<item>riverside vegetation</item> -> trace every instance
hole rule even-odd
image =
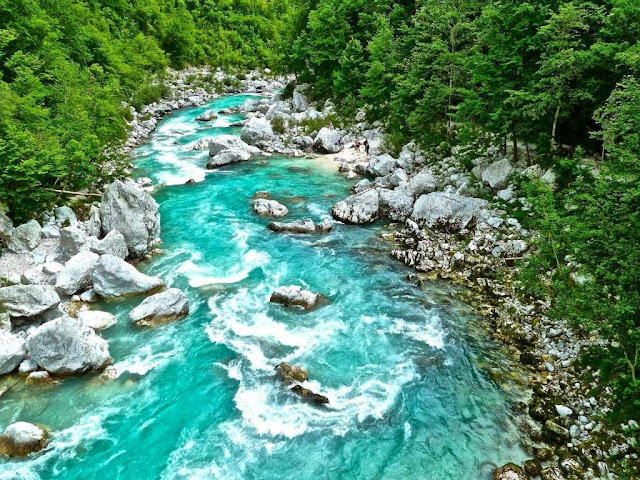
[[[373,154],[392,154],[353,171],[381,178],[397,173],[398,161],[387,170],[384,161],[422,157],[419,163],[431,165],[436,190],[462,179],[488,184],[496,197],[479,188],[473,196],[487,196],[527,233],[503,239],[512,242],[526,236],[529,251],[510,249],[508,275],[514,302],[542,304],[545,317],[572,323],[581,339],[575,341],[586,373],[573,379],[598,386],[590,395],[603,396],[610,407],[605,424],[623,425],[633,447],[640,412],[638,282],[640,277],[638,157],[640,153],[640,11],[634,1],[579,2],[439,1],[406,2],[321,0],[298,5],[275,2],[230,2],[215,19],[202,13],[217,10],[194,2],[135,7],[128,3],[117,6],[16,2],[0,7],[7,24],[2,26],[2,107],[0,151],[6,160],[0,173],[0,197],[16,220],[24,220],[61,199],[54,190],[78,190],[119,175],[104,147],[126,138],[125,123],[133,113],[122,101],[140,108],[166,95],[162,72],[168,66],[208,63],[246,67],[268,65],[283,72],[295,72],[299,83],[308,82],[304,90],[285,89],[285,96],[299,102],[307,96],[321,104],[328,98],[336,102],[318,116],[308,115],[293,134],[284,126],[290,115],[273,114],[269,119],[283,143],[274,149],[290,155],[314,145],[331,149],[335,140],[325,130],[326,142],[306,136],[333,122],[351,126],[346,134],[359,135],[367,125],[384,126],[385,140]],[[486,231],[464,228],[454,236],[431,232],[423,217],[419,233],[411,226],[398,236],[403,248],[393,255],[424,270],[445,273],[451,264],[430,264],[435,258],[456,258],[458,245],[487,242]],[[413,179],[412,165],[404,166],[410,177],[388,178],[360,189],[367,201],[335,205],[334,217],[359,224],[387,215],[395,221],[415,216],[369,209],[370,200],[385,202],[386,191]],[[490,163],[509,155],[507,174],[495,183],[485,172]],[[461,272],[465,280],[484,279],[497,264],[487,263]],[[201,81],[211,92],[239,79],[213,75]],[[623,456],[617,458],[620,477],[634,478],[636,469]],[[225,29],[237,33],[245,45],[237,45]],[[492,221],[492,217],[471,213],[470,220]],[[487,278],[499,285],[500,269]],[[555,435],[568,437],[568,430],[560,426]],[[144,48],[131,48],[132,41],[144,42]],[[210,25],[222,25],[213,36]],[[517,309],[504,309],[516,319]],[[89,19],[88,11],[101,13]]]

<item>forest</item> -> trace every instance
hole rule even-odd
[[[554,168],[559,180],[555,191],[537,181],[520,179],[533,211],[519,217],[525,227],[539,232],[536,253],[523,263],[520,278],[523,296],[552,300],[551,315],[571,320],[580,330],[599,332],[607,343],[593,346],[583,360],[597,368],[614,389],[621,416],[640,413],[640,247],[636,239],[640,236],[640,9],[634,0],[581,1],[445,0],[404,1],[322,0],[309,3],[286,59],[286,67],[297,74],[298,82],[309,82],[318,98],[335,98],[345,115],[351,115],[364,106],[371,120],[382,120],[388,130],[387,147],[393,152],[412,139],[426,149],[448,156],[455,145],[499,146],[507,153],[507,142],[514,158]],[[579,264],[586,280],[577,282],[568,269],[568,264]]]
[[[552,314],[572,320],[579,329],[599,332],[606,342],[594,346],[583,361],[598,367],[616,393],[622,417],[640,413],[640,244],[640,186],[638,182],[640,149],[640,11],[637,0],[571,1],[459,0],[218,0],[0,0],[0,199],[14,219],[28,219],[57,198],[52,188],[81,190],[103,176],[104,148],[126,138],[124,102],[139,106],[161,98],[163,70],[201,64],[244,69],[270,67],[275,71],[295,74],[299,83],[309,83],[314,99],[334,99],[343,118],[351,118],[363,107],[370,121],[380,120],[386,127],[388,149],[393,153],[410,140],[445,157],[455,145],[498,146],[518,159],[554,168],[558,178],[556,190],[526,178],[519,179],[533,208],[520,218],[524,227],[539,232],[536,253],[521,266],[522,295],[552,299]],[[571,276],[568,263],[579,264],[588,281],[578,283]]]
[[[290,9],[287,3],[262,0],[82,0],[0,0],[0,159],[0,197],[14,219],[24,220],[56,199],[56,194],[48,189],[82,190],[104,174],[104,148],[126,138],[125,119],[128,109],[122,106],[122,101],[138,107],[158,99],[163,95],[162,83],[157,81],[167,67],[180,68],[189,65],[207,64],[224,67],[254,68],[273,61]]]

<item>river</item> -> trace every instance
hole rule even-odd
[[[126,317],[140,299],[97,306],[118,314],[118,324],[103,332],[120,377],[108,382],[91,375],[65,380],[53,386],[16,386],[0,399],[0,425],[19,420],[43,424],[53,432],[46,450],[26,460],[0,463],[0,479],[298,479],[462,480],[489,479],[494,468],[508,461],[521,462],[527,457],[518,444],[521,436],[509,407],[514,395],[490,380],[482,364],[501,362],[499,350],[475,331],[471,308],[455,298],[452,287],[440,282],[428,282],[419,287],[406,280],[409,269],[389,257],[390,245],[379,239],[384,225],[361,227],[336,224],[328,235],[301,236],[277,234],[265,229],[268,221],[251,210],[251,197],[260,190],[289,207],[289,219],[329,219],[330,206],[347,195],[352,184],[325,160],[266,158],[205,172],[207,152],[188,151],[199,138],[240,131],[228,126],[242,115],[222,116],[210,125],[194,121],[206,109],[218,110],[240,104],[249,97],[240,95],[220,98],[207,106],[180,110],[165,117],[150,138],[133,152],[136,174],[167,185],[153,193],[161,207],[163,252],[139,266],[144,272],[162,277],[168,285],[185,290],[192,308],[187,319],[156,328],[137,330]],[[308,388],[328,396],[331,404],[320,407],[305,403],[275,379],[274,366],[283,361],[304,366],[309,372]],[[296,284],[327,295],[329,302],[316,310],[303,312],[268,303],[269,295],[278,286]],[[190,178],[199,182],[181,185]]]

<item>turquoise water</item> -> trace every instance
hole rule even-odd
[[[388,257],[389,245],[378,239],[384,226],[356,227],[337,224],[326,236],[288,236],[266,231],[267,220],[254,215],[249,204],[256,191],[265,190],[290,208],[289,218],[328,218],[331,205],[348,194],[351,183],[336,173],[335,167],[322,160],[271,158],[235,165],[205,174],[206,152],[190,152],[188,147],[201,137],[238,131],[227,126],[241,116],[222,117],[213,126],[197,124],[195,117],[208,108],[222,108],[239,104],[247,97],[235,96],[217,100],[207,107],[181,110],[165,118],[150,140],[135,151],[138,174],[172,186],[158,188],[154,194],[161,206],[163,253],[139,267],[186,291],[191,303],[191,315],[183,321],[153,329],[136,330],[125,316],[140,299],[101,306],[119,314],[118,324],[105,332],[119,377],[109,382],[95,376],[67,379],[54,386],[16,386],[0,399],[0,427],[18,419],[44,424],[54,433],[47,449],[30,460],[0,463],[0,479],[406,479],[489,479],[494,466],[524,459],[509,408],[509,395],[491,381],[478,363],[500,364],[500,357],[493,346],[472,333],[470,308],[453,299],[446,284],[432,283],[419,288],[405,280],[410,270]],[[309,372],[308,388],[328,396],[331,404],[323,408],[304,403],[275,380],[273,367],[282,361],[305,366]],[[330,301],[319,309],[304,313],[268,303],[272,289],[293,283],[327,295]],[[179,185],[191,177],[200,183]]]

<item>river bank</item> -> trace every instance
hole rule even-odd
[[[370,126],[363,122],[352,132],[325,126],[314,132],[308,129],[333,121],[333,109],[329,103],[320,112],[308,104],[303,89],[298,89],[290,101],[259,99],[226,109],[226,116],[237,112],[247,117],[247,121],[237,120],[241,138],[248,143],[228,145],[202,137],[187,148],[208,148],[213,168],[223,168],[231,163],[247,161],[246,150],[255,163],[277,153],[293,156],[304,156],[312,149],[320,153],[332,152],[330,159],[340,165],[340,169],[348,176],[366,175],[376,180],[360,182],[355,188],[362,193],[334,206],[333,213],[339,220],[351,223],[368,223],[386,216],[397,222],[406,217],[408,228],[395,234],[406,249],[393,252],[395,256],[423,271],[447,273],[453,271],[449,264],[432,264],[434,258],[445,262],[452,257],[464,266],[461,277],[449,274],[453,280],[487,278],[486,271],[495,268],[494,257],[501,261],[523,253],[516,251],[527,236],[508,220],[499,223],[499,216],[484,203],[467,201],[469,176],[456,169],[454,161],[439,164],[440,172],[427,167],[427,158],[413,146],[407,146],[398,160],[382,153],[382,129],[378,126]],[[568,379],[561,373],[567,368],[549,358],[549,363],[557,374],[552,375],[545,363],[546,374],[541,374],[541,383],[553,386]],[[158,118],[180,107],[181,100],[174,98],[151,107],[143,113]],[[167,184],[181,185],[201,181],[205,176],[193,175],[193,171],[180,165],[181,170]],[[370,139],[371,157],[356,153],[351,147],[355,136]],[[446,196],[438,195],[427,200],[437,202],[423,205],[423,215],[414,217],[415,204],[422,196],[437,193],[443,189]],[[455,255],[471,244],[466,240],[455,239],[472,233],[477,246],[468,250],[478,253],[461,258]],[[157,120],[155,125],[147,124],[142,131],[133,126],[134,131],[150,132],[136,136],[136,145],[157,127]],[[274,133],[274,118],[283,119],[288,127],[283,133]],[[512,315],[505,315],[501,328],[514,329]],[[542,442],[530,447],[540,456],[548,454]],[[462,210],[441,203],[453,199],[466,205]],[[574,404],[563,399],[558,405],[576,408]],[[506,236],[486,235],[494,230],[506,232]],[[60,214],[53,220],[62,226],[66,221]],[[455,233],[437,232],[443,225]],[[564,458],[564,470],[574,466]],[[172,132],[163,132],[169,145]],[[139,124],[149,120],[135,114]],[[485,220],[485,226],[477,227],[479,217]],[[246,145],[259,149],[264,153],[253,152]],[[486,159],[485,166],[492,163],[491,153]],[[506,312],[512,299],[502,304]],[[558,421],[553,411],[544,413]],[[548,475],[559,473],[549,469],[544,475]],[[143,179],[142,184],[150,188],[150,183]],[[494,283],[490,283],[494,291],[499,287]],[[499,247],[498,255],[493,254],[494,249]],[[554,409],[558,400],[552,399]],[[562,437],[561,429],[555,433]],[[545,397],[551,395],[543,390]],[[536,436],[542,440],[543,433]],[[339,147],[338,138],[344,147]],[[536,367],[545,359],[541,358]]]

